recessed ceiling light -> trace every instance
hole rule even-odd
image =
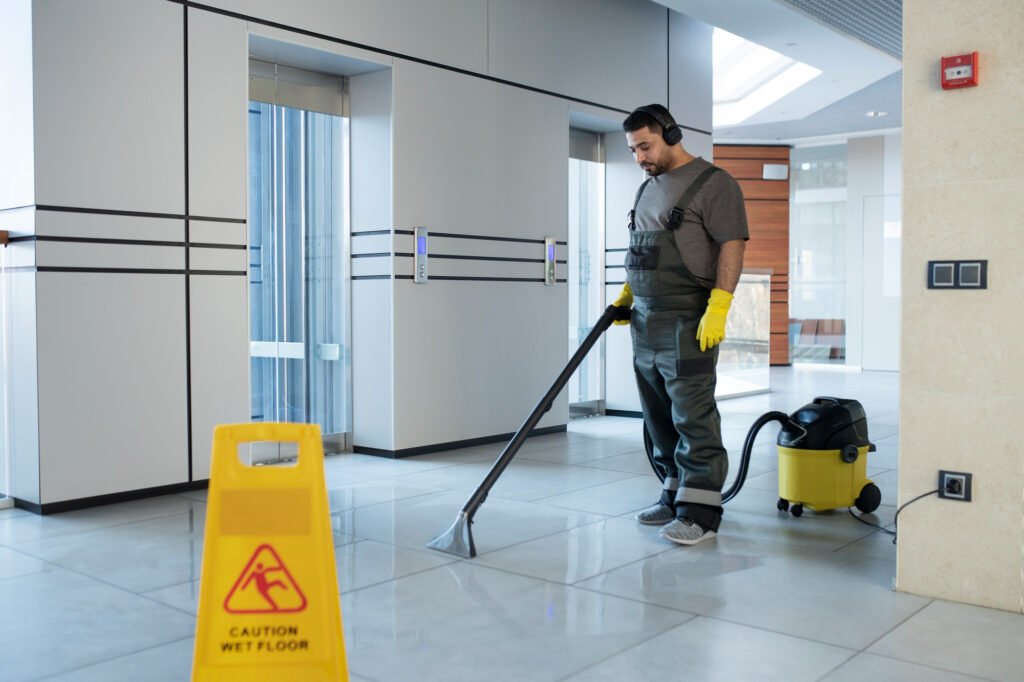
[[[875,117],[883,117],[888,115],[888,111],[866,111],[866,116],[870,118]]]

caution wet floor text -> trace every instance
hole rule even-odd
[[[265,682],[281,680],[347,680],[340,608],[319,428],[315,425],[266,423],[218,426],[215,430],[193,667],[193,680]],[[265,441],[298,442],[300,452],[295,466],[250,467],[242,463],[238,455],[239,444]]]

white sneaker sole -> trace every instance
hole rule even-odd
[[[687,546],[691,546],[700,543],[700,542],[714,538],[718,534],[714,531],[706,531],[703,535],[695,539],[687,539],[675,537],[662,533],[660,536],[674,543]]]

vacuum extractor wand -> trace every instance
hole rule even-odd
[[[555,399],[601,335],[617,320],[629,320],[631,310],[625,307],[608,306],[602,315],[554,382],[501,453],[482,482],[464,506],[449,529],[429,542],[427,547],[466,558],[477,556],[471,530],[474,515],[491,489],[542,417],[552,406]]]

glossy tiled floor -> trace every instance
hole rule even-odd
[[[594,418],[571,423],[568,433],[530,439],[483,506],[473,528],[480,555],[466,562],[425,549],[426,542],[449,525],[504,444],[394,461],[358,455],[338,455],[327,460],[347,652],[353,680],[730,680],[1024,680],[1024,616],[892,592],[896,550],[889,539],[840,511],[794,518],[776,512],[775,426],[767,427],[758,442],[747,486],[730,504],[718,539],[688,549],[660,541],[656,529],[635,524],[632,513],[656,499],[659,486],[642,453],[637,419]],[[186,680],[189,676],[206,495],[202,492],[151,499],[41,518],[18,510],[0,511],[0,680]],[[749,423],[768,410],[792,411],[819,394],[856,397],[864,403],[878,452],[870,456],[869,473],[883,488],[883,504],[874,519],[891,525],[896,497],[897,376],[889,374],[779,368],[772,373],[774,393],[721,402],[728,447],[737,454]]]

